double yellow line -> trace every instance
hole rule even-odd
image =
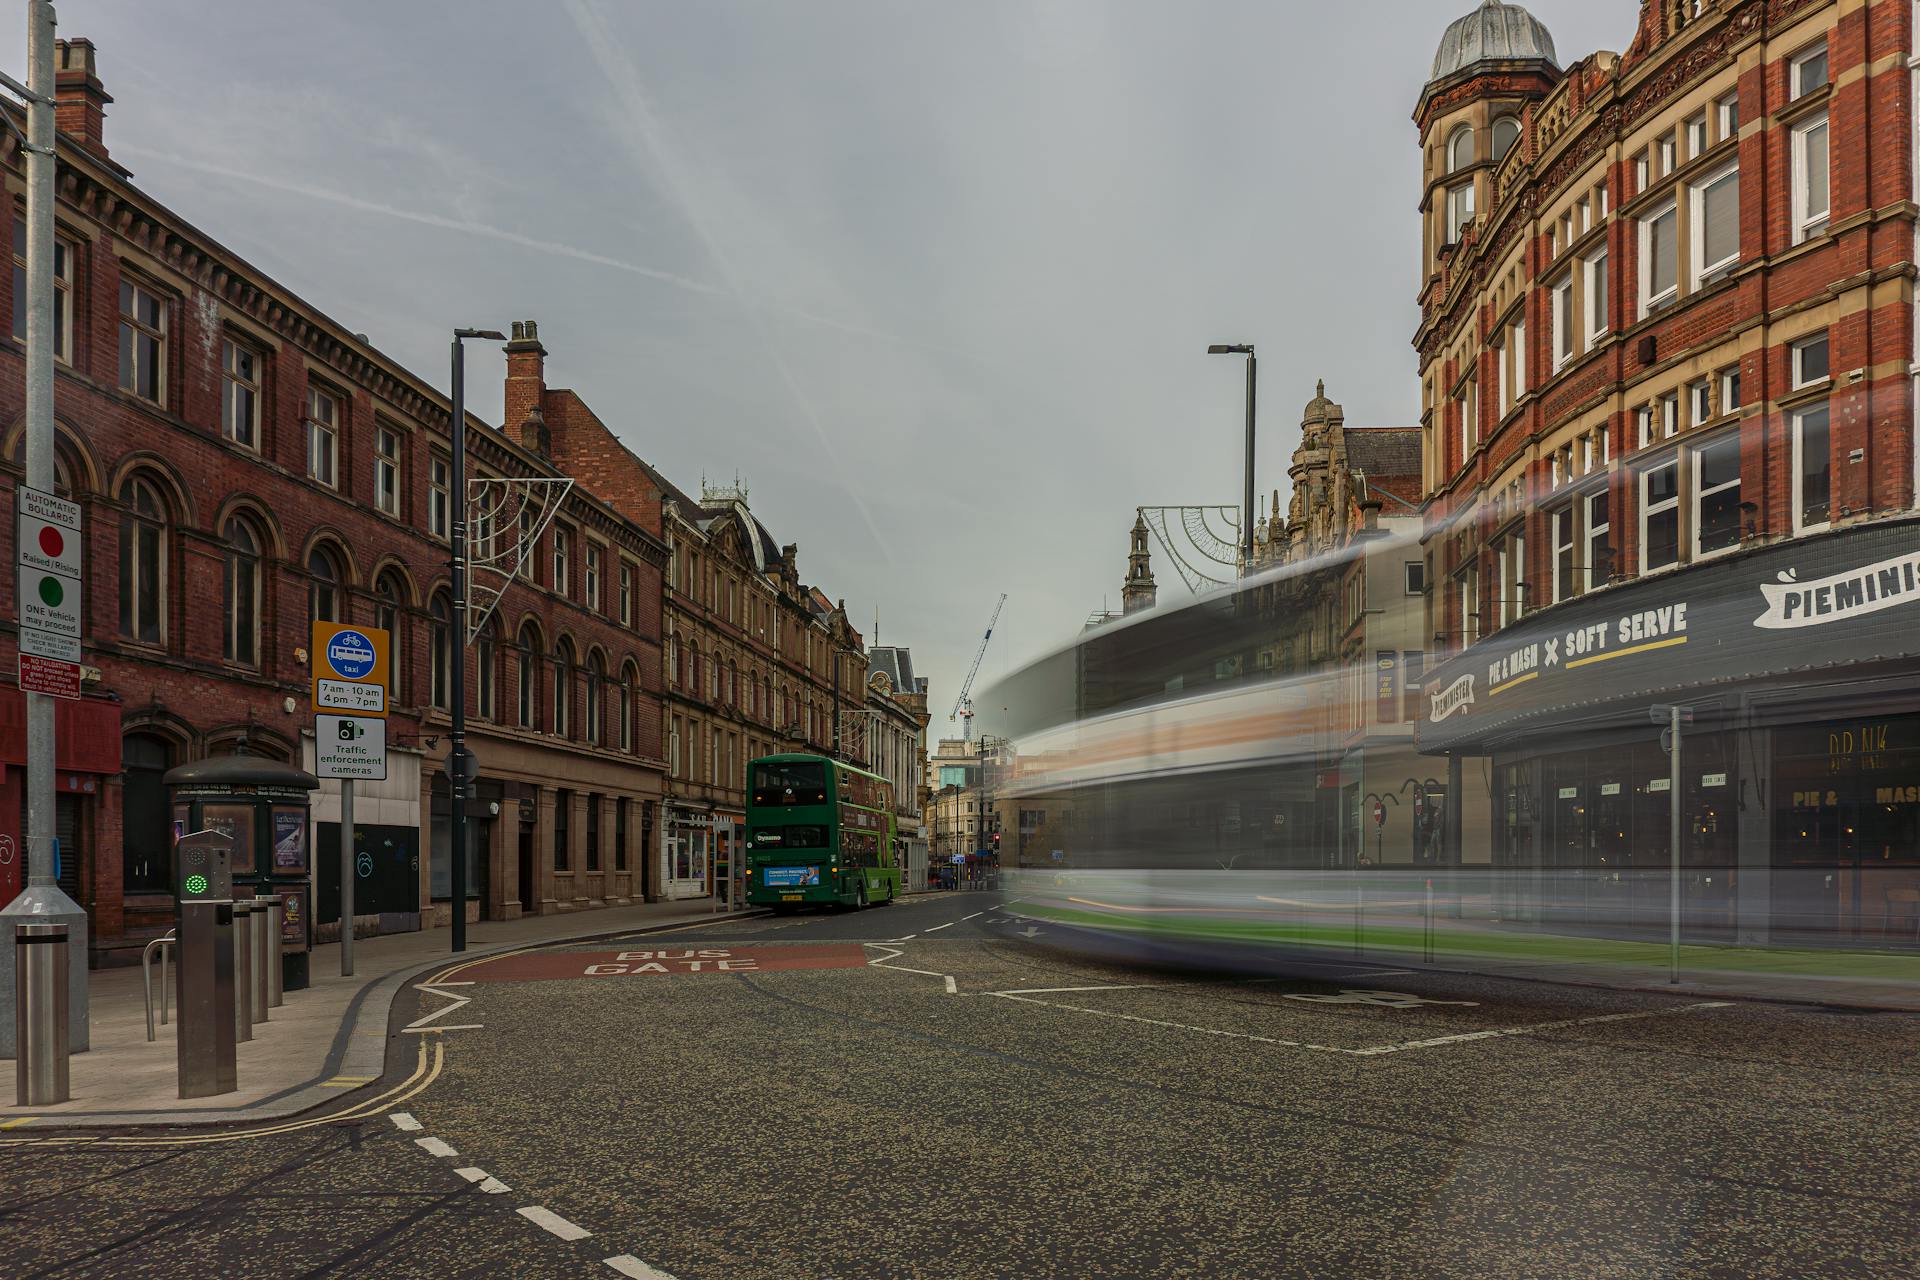
[[[444,1040],[436,1039],[431,1044],[421,1041],[417,1066],[408,1077],[383,1092],[339,1111],[322,1116],[248,1129],[197,1135],[161,1136],[120,1135],[116,1136],[63,1135],[34,1138],[0,1138],[0,1147],[44,1146],[151,1147],[206,1145],[263,1138],[381,1114],[425,1091],[440,1075],[445,1063]],[[58,1124],[58,1117],[49,1116],[42,1119]]]

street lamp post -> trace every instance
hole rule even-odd
[[[505,342],[505,335],[493,330],[454,329],[451,347],[451,425],[450,564],[453,621],[458,633],[451,639],[450,667],[451,723],[449,758],[451,939],[451,951],[458,953],[466,949],[466,793],[472,779],[465,742],[466,718],[465,659],[468,640],[467,505],[465,469],[464,374],[463,340],[468,338]]]
[[[1244,354],[1246,358],[1244,500],[1241,554],[1243,575],[1252,571],[1254,559],[1254,530],[1255,508],[1254,473],[1255,453],[1255,418],[1257,363],[1254,346],[1250,344],[1213,344],[1208,347],[1208,354]]]

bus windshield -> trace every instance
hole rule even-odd
[[[752,795],[753,805],[799,805],[824,803],[827,798],[826,764],[816,761],[774,762],[758,763],[754,769]]]

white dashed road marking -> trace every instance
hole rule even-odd
[[[962,922],[976,918],[985,912],[976,912],[962,918]]]
[[[457,1156],[458,1152],[445,1142],[437,1137],[428,1136],[416,1139],[416,1144],[433,1156],[444,1158],[449,1158]]]
[[[625,1254],[604,1259],[604,1264],[620,1274],[638,1280],[676,1280],[671,1275],[652,1267],[631,1255]]]
[[[520,1214],[563,1240],[574,1241],[589,1237],[592,1233],[563,1218],[540,1205],[522,1207],[516,1211]]]
[[[499,1194],[507,1191],[511,1188],[477,1167],[457,1168],[455,1172],[469,1181],[477,1184],[480,1190],[489,1194]]]
[[[403,1131],[419,1131],[422,1127],[421,1123],[408,1112],[393,1112],[388,1116],[395,1126]]]
[[[932,932],[951,927],[955,922],[949,922],[929,928],[926,932]]]

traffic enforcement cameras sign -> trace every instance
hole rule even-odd
[[[322,778],[366,780],[383,780],[387,777],[386,754],[386,720],[371,716],[346,716],[322,714],[316,717],[316,775]]]

